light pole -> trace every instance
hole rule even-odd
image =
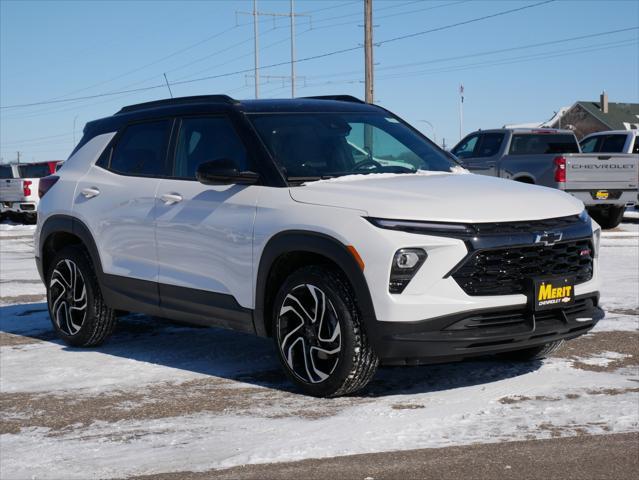
[[[433,134],[433,140],[437,145],[437,138],[434,125],[429,121],[427,120],[422,120],[424,119],[418,121],[421,122],[425,123],[431,127]]]
[[[73,144],[74,148],[76,144],[76,123],[78,116],[79,115],[75,115],[73,121]]]

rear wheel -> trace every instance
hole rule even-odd
[[[83,249],[75,247],[66,247],[57,253],[51,264],[47,277],[47,298],[50,317],[54,328],[61,339],[70,345],[84,347],[100,345],[112,332],[115,325],[115,311],[105,305],[93,267],[87,253]]]
[[[280,361],[288,377],[307,394],[322,397],[331,397],[349,394],[361,389],[371,380],[378,366],[378,359],[368,341],[367,335],[363,330],[355,296],[349,284],[341,273],[333,269],[317,266],[309,266],[294,272],[281,287],[275,301],[274,312],[273,334]]]
[[[589,213],[594,220],[604,229],[611,229],[617,227],[621,222],[623,218],[625,210],[625,206],[597,206],[589,209]]]
[[[564,342],[562,339],[557,341],[548,343],[540,346],[499,354],[499,357],[511,361],[531,361],[545,358],[560,348]]]

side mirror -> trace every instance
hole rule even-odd
[[[238,170],[235,162],[227,158],[220,159],[204,162],[199,165],[196,172],[196,177],[199,182],[206,185],[227,185],[232,184],[251,185],[257,183],[259,179],[259,175],[255,172]]]

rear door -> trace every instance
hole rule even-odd
[[[259,187],[243,185],[203,185],[195,179],[196,169],[201,163],[224,158],[233,161],[240,171],[253,169],[247,150],[230,117],[221,114],[183,118],[179,120],[174,150],[174,165],[171,178],[161,180],[157,193],[157,238],[159,262],[159,275],[161,304],[164,314],[173,318],[200,323],[208,322],[241,330],[252,331],[252,321],[245,309],[253,306],[252,278],[253,274],[252,256],[254,224]]]
[[[161,178],[169,173],[167,150],[174,120],[162,119],[130,124],[120,131],[98,161],[78,183],[74,203],[74,214],[90,228],[99,251],[103,268],[111,287],[128,296],[134,297],[143,305],[147,304],[158,305],[157,279],[158,275],[157,248],[155,238],[156,192]]]

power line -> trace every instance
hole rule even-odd
[[[475,18],[431,29],[400,36],[376,42],[376,45],[380,45],[410,38],[457,27],[521,11],[555,2],[557,0],[544,0],[544,1]],[[133,89],[90,95],[68,99],[63,99],[35,102],[5,106],[0,106],[0,109],[22,108],[48,104],[63,103],[98,98],[115,95],[147,91],[166,87],[163,83],[155,85]],[[173,82],[173,85],[179,85],[221,78],[251,72],[253,68],[239,70],[188,80]],[[364,47],[361,44],[356,46],[346,48],[314,55],[298,59],[297,62],[303,62],[315,60],[359,50]],[[261,69],[277,67],[290,64],[291,62],[287,61],[261,66]]]

